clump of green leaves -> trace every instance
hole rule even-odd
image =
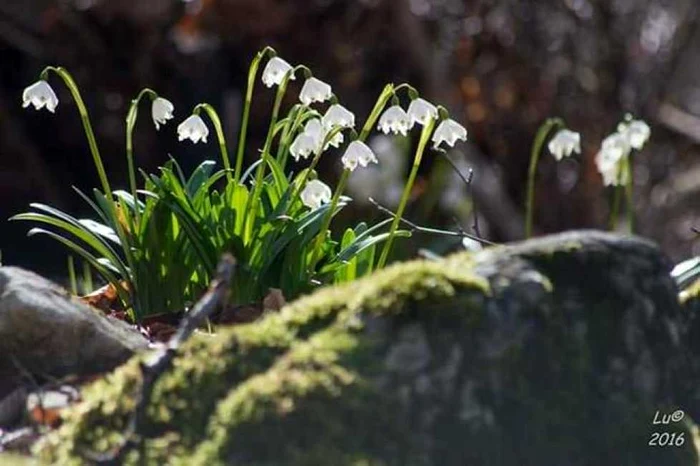
[[[207,115],[214,128],[224,168],[217,170],[215,161],[204,161],[188,176],[172,158],[155,174],[140,173],[142,182],[137,183],[131,139],[136,122],[140,100],[151,99],[151,113],[156,129],[172,118],[174,105],[150,89],[145,89],[133,100],[126,119],[126,148],[130,190],[113,190],[105,173],[86,107],[70,74],[62,68],[46,67],[38,82],[24,90],[24,104],[54,111],[59,102],[47,81],[50,72],[57,74],[68,87],[79,109],[102,189],[94,189],[91,196],[75,190],[95,211],[94,219],[79,219],[47,205],[33,203],[31,212],[16,215],[13,219],[41,223],[28,233],[49,235],[79,256],[116,289],[135,322],[147,315],[186,309],[207,287],[221,253],[231,252],[238,264],[230,297],[235,305],[261,300],[271,287],[281,289],[286,298],[293,298],[320,285],[351,281],[385,265],[394,238],[411,234],[398,228],[422,156],[432,135],[434,146],[466,138],[466,129],[448,117],[447,111],[420,98],[412,86],[387,84],[358,134],[355,129],[355,115],[339,104],[329,85],[317,79],[305,65],[291,66],[268,47],[256,55],[251,64],[235,165],[230,164],[227,143],[218,115],[212,106],[202,102],[178,127],[179,140],[207,141],[209,130],[201,115]],[[397,215],[372,226],[362,223],[344,231],[337,241],[331,235],[331,220],[352,200],[342,194],[350,172],[379,161],[365,142],[378,121],[382,132],[405,135],[416,123],[423,126],[412,170]],[[244,154],[254,152],[246,146],[247,125],[260,63],[267,58],[261,82],[276,90],[267,136],[257,161],[243,172]],[[315,169],[322,155],[341,145],[346,137],[350,140],[341,159],[343,171],[334,191],[318,179]],[[281,105],[289,84],[299,72],[305,76],[298,103],[284,113]],[[407,113],[401,109],[397,92],[405,88],[412,102]],[[294,173],[287,167],[291,158],[298,162],[310,158],[310,164]],[[324,115],[314,106],[328,104]],[[385,244],[380,256],[375,250],[381,242]]]

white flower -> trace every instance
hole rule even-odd
[[[461,140],[466,141],[467,137],[467,131],[465,127],[451,119],[446,119],[439,124],[433,135],[432,139],[435,149],[444,142],[451,147],[453,147],[457,140]]]
[[[301,158],[306,159],[310,155],[315,152],[317,145],[317,140],[312,136],[304,132],[302,132],[295,138],[290,147],[290,152],[293,158],[297,161]]]
[[[174,105],[166,99],[159,97],[153,100],[152,105],[151,112],[153,121],[157,131],[160,125],[165,123],[169,120],[173,118]]]
[[[395,134],[399,134],[406,136],[408,131],[413,127],[413,122],[405,111],[398,105],[393,105],[384,112],[379,119],[378,128],[381,131],[385,134],[389,134],[391,132]]]
[[[601,148],[595,158],[595,162],[606,186],[611,185],[624,185],[628,181],[626,171],[621,171],[622,161],[630,155],[631,147],[627,135],[623,133],[614,133],[604,139],[601,145]]]
[[[335,127],[350,128],[354,127],[355,123],[355,115],[340,104],[335,104],[330,106],[322,118],[322,125],[328,130],[329,130]]]
[[[313,153],[318,153],[328,149],[329,146],[338,147],[343,143],[344,138],[341,132],[337,132],[329,141],[328,140],[323,148],[321,146],[331,130],[324,127],[319,118],[313,118],[306,123],[304,131],[297,136],[290,147],[290,154],[298,161],[300,157],[305,159]]]
[[[49,84],[44,80],[40,80],[24,89],[23,94],[23,107],[25,108],[32,104],[37,111],[44,107],[51,112],[54,113],[58,103],[58,99],[55,93]]]
[[[332,193],[330,188],[325,184],[318,180],[310,180],[302,191],[300,196],[303,203],[308,207],[312,209],[315,209],[321,206],[321,205],[330,201]]]
[[[620,123],[618,127],[618,132],[625,134],[631,147],[637,150],[641,150],[649,138],[651,133],[650,128],[647,123],[641,120],[630,120],[632,121]]]
[[[566,129],[562,129],[556,133],[554,137],[549,141],[548,148],[552,155],[559,161],[564,157],[569,157],[573,152],[580,154],[581,150],[580,145],[580,134]]]
[[[314,77],[310,77],[305,82],[300,92],[299,98],[302,103],[307,106],[314,102],[324,102],[332,97],[332,89],[330,85]]]
[[[355,140],[349,144],[341,160],[345,169],[353,171],[357,168],[358,164],[362,167],[367,167],[371,163],[379,163],[371,148],[361,141]]]
[[[180,141],[187,139],[190,139],[193,143],[197,143],[201,140],[206,143],[209,130],[201,117],[193,114],[185,120],[178,126],[177,130]]]
[[[305,126],[304,132],[315,139],[317,146],[317,150],[321,151],[321,145],[331,130],[324,127],[321,120],[317,118],[315,118],[308,121]],[[341,132],[337,132],[325,145],[322,150],[326,150],[329,146],[338,147],[344,142],[344,138]]]
[[[294,68],[286,61],[278,57],[272,57],[267,63],[262,74],[262,80],[265,86],[269,88],[281,84],[286,73]],[[289,78],[291,80],[295,79],[293,71]]]
[[[463,247],[469,251],[475,252],[478,251],[483,250],[483,246],[480,242],[468,237],[463,237],[462,242]]]
[[[424,125],[428,123],[430,119],[438,119],[438,113],[437,109],[433,104],[422,98],[417,98],[412,100],[408,108],[407,112],[411,120],[412,124],[418,123]]]

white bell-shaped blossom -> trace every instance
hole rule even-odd
[[[408,108],[407,112],[411,120],[412,124],[418,123],[425,126],[431,119],[438,119],[438,110],[433,104],[422,98],[417,98],[412,100]]]
[[[44,80],[40,80],[24,89],[22,97],[23,99],[23,107],[25,108],[32,104],[37,111],[44,107],[52,113],[54,113],[59,101],[51,86]]]
[[[618,132],[625,134],[631,147],[637,150],[641,150],[651,135],[651,130],[648,124],[641,120],[630,120],[622,123],[618,127]]]
[[[331,200],[332,193],[330,188],[325,184],[319,180],[310,180],[301,192],[300,197],[304,205],[312,209],[315,209],[328,202]]]
[[[341,160],[345,169],[352,171],[356,169],[358,165],[362,167],[367,167],[371,163],[379,163],[374,153],[363,141],[355,140],[349,144]]]
[[[621,133],[614,133],[604,139],[601,145],[601,148],[595,158],[596,165],[603,178],[604,185],[624,185],[628,181],[626,171],[621,170],[622,161],[628,157],[631,150],[629,140],[625,134]]]
[[[174,105],[170,101],[162,97],[158,97],[153,100],[151,109],[151,113],[154,124],[157,130],[159,129],[160,125],[164,125],[167,121],[173,118]]]
[[[290,147],[290,152],[293,158],[297,161],[301,158],[307,158],[316,151],[317,145],[317,140],[312,136],[304,132],[302,132],[296,136]]]
[[[562,158],[571,156],[574,153],[580,154],[581,150],[580,143],[581,138],[579,133],[567,129],[563,129],[558,131],[548,144],[548,148],[550,152],[559,162]]]
[[[288,62],[281,58],[277,57],[272,57],[267,63],[262,74],[262,80],[265,86],[269,88],[281,84],[286,73],[293,69],[293,68]],[[292,72],[289,78],[291,80],[295,79],[294,73]]]
[[[384,112],[380,117],[378,125],[378,129],[385,134],[393,133],[395,134],[399,134],[406,136],[408,132],[413,126],[413,122],[407,113],[398,105],[394,105],[385,110]]]
[[[465,127],[453,120],[448,118],[440,123],[433,134],[432,139],[435,148],[439,147],[443,142],[452,148],[458,140],[466,141],[467,137],[467,131]]]
[[[317,150],[327,150],[329,146],[338,147],[343,143],[344,139],[342,133],[338,131],[325,145],[323,148],[320,147],[327,136],[331,129],[324,127],[321,120],[317,118],[315,118],[308,121],[305,126],[304,132],[315,139],[317,146]]]
[[[329,130],[335,127],[347,128],[351,128],[355,126],[355,115],[340,104],[333,104],[328,109],[322,118],[322,123],[323,127]]]
[[[206,125],[200,116],[193,114],[180,124],[177,129],[179,140],[182,141],[189,138],[193,143],[198,143],[200,140],[206,143],[209,131]]]
[[[290,153],[297,162],[300,158],[306,159],[309,155],[319,153],[328,149],[329,146],[338,147],[343,143],[344,137],[342,133],[338,131],[323,147],[321,147],[325,139],[332,130],[323,126],[320,118],[313,118],[307,122],[302,133],[296,136],[290,147]]]
[[[300,92],[299,98],[302,103],[307,106],[314,102],[322,103],[328,100],[332,97],[332,89],[330,85],[314,77],[310,77],[305,82]]]

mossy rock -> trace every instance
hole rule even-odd
[[[683,316],[669,272],[670,266],[654,245],[642,240],[595,232],[574,232],[434,261],[417,261],[395,265],[355,283],[323,289],[253,323],[221,330],[216,336],[196,335],[181,349],[172,369],[158,381],[149,409],[142,447],[127,454],[126,464],[219,465],[495,465],[690,465],[698,462],[689,422],[660,426],[667,432],[682,432],[688,437],[681,447],[649,448],[654,413],[675,411],[677,379],[683,372]],[[63,465],[90,464],[90,453],[105,452],[121,440],[140,380],[138,357],[84,390],[85,401],[70,412],[63,426],[39,443],[35,452],[44,462]]]

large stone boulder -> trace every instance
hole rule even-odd
[[[688,414],[679,422],[653,424],[679,409],[677,388],[687,356],[683,350],[684,318],[669,274],[670,265],[652,243],[598,232],[575,232],[433,261],[420,261],[398,264],[355,283],[324,289],[293,303],[255,323],[221,330],[216,337],[195,336],[181,349],[172,369],[158,381],[148,411],[148,426],[142,431],[143,447],[127,454],[125,464],[220,465],[341,465],[462,466],[466,464],[511,465],[690,465],[698,462],[692,434],[696,431]],[[65,424],[36,447],[40,459],[53,464],[89,464],[90,453],[107,451],[122,439],[140,382],[139,357],[85,390],[86,401],[68,413]],[[649,447],[654,432],[674,434],[675,446]]]
[[[123,322],[108,317],[82,303],[64,289],[32,272],[14,267],[0,267],[0,399],[19,385],[71,375],[85,375],[108,371],[128,360],[137,350],[147,348],[148,342],[144,337]],[[34,381],[26,379],[33,376]]]

